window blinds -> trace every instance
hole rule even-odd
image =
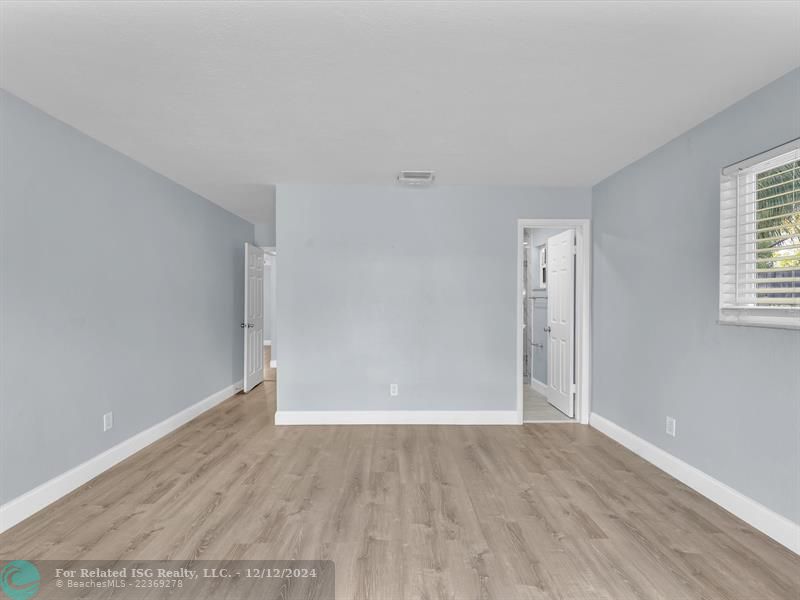
[[[720,320],[740,322],[750,319],[795,319],[800,326],[800,139],[779,148],[724,169],[721,178],[720,257]]]

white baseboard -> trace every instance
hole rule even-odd
[[[271,360],[270,363],[270,368],[276,369],[277,367],[277,360]]]
[[[272,341],[270,340],[264,340],[263,344],[265,345],[263,346],[270,346],[272,345]]]
[[[400,411],[279,411],[275,415],[275,425],[321,425],[426,424],[449,425],[519,425],[517,412],[513,410],[505,411]]]
[[[547,396],[548,392],[548,386],[531,377],[529,382],[529,386],[537,392],[542,395]]]
[[[592,413],[590,417],[590,425],[688,486],[794,552],[800,555],[800,525],[775,512],[662,449],[639,437],[602,416]]]
[[[0,506],[0,533],[8,529],[66,495],[105,471],[188,422],[202,413],[212,408],[242,389],[242,380],[211,395],[206,398],[157,424],[133,436],[83,463]]]

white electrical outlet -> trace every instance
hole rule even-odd
[[[397,383],[393,383],[391,384],[390,385],[390,396],[394,397],[399,395],[399,387]]]
[[[672,417],[666,416],[666,432],[668,436],[675,437],[676,435],[676,419]]]
[[[103,432],[110,430],[113,426],[113,412],[108,412],[103,415]]]

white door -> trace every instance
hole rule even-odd
[[[264,370],[263,344],[264,272],[264,252],[258,247],[245,243],[245,294],[244,321],[241,325],[244,332],[244,392],[249,391],[263,380]]]
[[[547,286],[548,292],[547,325],[544,329],[547,333],[548,367],[548,402],[570,417],[574,417],[574,327],[575,313],[574,309],[575,263],[575,232],[570,230],[549,238],[547,242]]]

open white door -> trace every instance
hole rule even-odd
[[[241,325],[244,332],[244,391],[248,392],[263,380],[264,372],[263,339],[264,275],[264,252],[258,247],[245,243],[245,294],[244,321]]]
[[[549,238],[547,244],[548,315],[546,328],[548,344],[548,379],[547,398],[549,403],[570,417],[574,417],[574,365],[575,275],[575,231],[569,230]]]

